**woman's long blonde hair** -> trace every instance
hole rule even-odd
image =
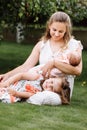
[[[72,26],[70,17],[68,16],[69,15],[61,11],[57,11],[59,12],[56,12],[52,15],[48,21],[46,26],[46,30],[44,34],[44,36],[42,36],[41,40],[47,41],[47,40],[51,38],[50,33],[50,31],[49,26],[54,22],[61,22],[66,24],[66,32],[64,36],[64,42],[67,44],[71,37]]]

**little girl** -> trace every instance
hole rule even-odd
[[[40,92],[44,90],[45,91],[51,91],[56,93],[59,94],[62,102],[62,104],[69,104],[70,100],[70,90],[68,80],[67,82],[66,78],[61,77],[59,78],[51,78],[47,79],[42,82],[40,81],[42,80],[36,80],[36,82],[34,81],[27,81],[27,84],[24,80],[24,82],[23,86],[19,86],[18,88],[18,83],[16,87],[15,83],[12,87],[12,85],[9,87],[5,88],[1,88],[0,91],[1,92],[0,95],[0,100],[3,102],[9,103],[13,103],[19,101],[21,101],[21,99],[26,99],[30,98],[30,97],[38,92]],[[20,85],[20,82],[19,83]]]

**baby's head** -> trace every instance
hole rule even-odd
[[[69,63],[74,66],[80,65],[79,64],[81,60],[81,58],[80,54],[79,54],[76,52],[71,52],[70,54]]]

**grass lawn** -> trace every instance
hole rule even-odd
[[[70,105],[60,106],[38,106],[26,103],[22,103],[8,104],[0,103],[0,130],[86,130],[87,128],[87,76],[86,78],[87,74],[87,52],[85,51],[83,51],[83,71],[81,75],[82,76],[77,77],[75,81],[75,84],[73,94]],[[0,73],[2,73],[6,72],[15,67],[18,66],[23,63],[28,56],[31,51],[33,47],[33,45],[19,45],[15,43],[8,43],[2,42],[0,46]]]

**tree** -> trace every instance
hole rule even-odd
[[[85,18],[87,21],[87,3],[83,0],[84,1],[80,0],[56,0],[57,4],[57,9],[60,10],[64,11],[68,14],[69,14],[74,24],[78,23],[76,24],[80,23],[81,26],[81,20],[82,22]]]
[[[50,15],[56,11],[60,11],[60,10],[65,12],[69,14],[74,24],[79,23],[84,20],[87,21],[87,2],[85,2],[85,0],[81,1],[83,0],[45,0],[47,1],[43,0],[0,0],[0,35],[2,38],[2,32],[4,28],[9,28],[11,30],[15,30],[18,25],[25,25],[22,27],[25,27],[31,24],[33,24],[34,27],[37,27],[37,24],[39,24],[39,26],[43,25],[47,20],[50,16]]]
[[[45,23],[50,14],[54,12],[55,10],[56,12],[56,7],[54,1],[46,0],[47,1],[41,0],[1,0],[0,3],[0,16],[1,14],[0,21],[0,26],[4,27],[2,28],[6,28],[6,27],[12,30],[12,29],[14,30],[16,26],[19,27],[19,23],[21,25],[19,29],[17,27],[17,30],[21,30],[22,26],[22,24],[25,25],[31,24],[31,23],[35,25],[38,23],[41,24]],[[4,10],[5,8],[5,12]],[[19,34],[18,35],[19,37]]]

